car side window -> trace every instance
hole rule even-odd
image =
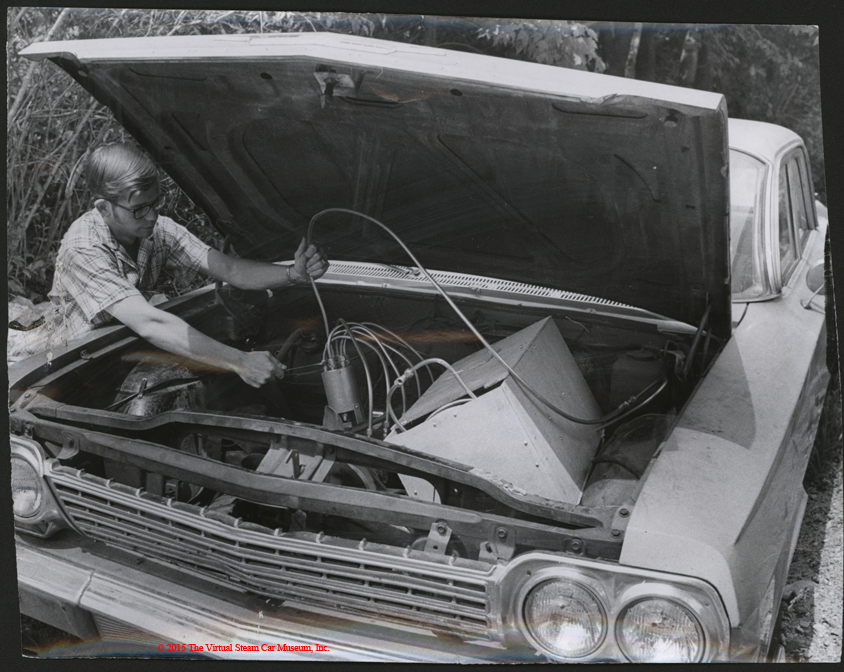
[[[758,249],[760,206],[762,199],[766,174],[766,167],[761,161],[742,152],[730,149],[730,237],[731,281],[733,300],[753,299],[763,295],[767,291],[766,282]]]
[[[802,154],[792,152],[783,159],[779,175],[779,240],[782,276],[782,282],[786,283],[800,256],[811,227],[810,211],[811,203],[807,201],[808,195],[806,174]]]
[[[794,235],[791,209],[787,166],[783,165],[780,171],[779,182],[779,242],[782,276],[783,283],[785,283],[798,257]]]
[[[806,202],[807,194],[805,181],[803,178],[804,174],[797,160],[793,160],[788,162],[788,175],[792,210],[799,246],[802,251],[810,229],[810,225],[809,208],[811,208],[811,203]]]

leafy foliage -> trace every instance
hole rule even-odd
[[[785,126],[804,138],[810,156],[815,186],[821,200],[825,200],[825,192],[819,70],[818,29],[813,26],[757,25],[728,25],[708,26],[679,24],[671,26],[643,26],[643,35],[650,31],[655,55],[652,72],[647,72],[637,62],[637,76],[667,84],[685,86],[724,93],[726,100],[730,117],[758,120]]]
[[[501,55],[551,65],[602,72],[606,69],[606,65],[598,54],[598,34],[584,24],[565,21],[543,20],[529,20],[515,21],[503,26],[498,19],[476,19],[479,37],[488,40],[492,46],[501,50]]]
[[[790,128],[803,137],[810,155],[815,186],[823,201],[825,192],[819,71],[818,30],[812,26],[736,25],[700,30],[702,59],[695,82],[696,87],[724,93],[727,99],[730,115],[739,118],[763,120]]]

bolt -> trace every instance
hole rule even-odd
[[[17,409],[16,407],[12,407],[10,410],[10,413],[14,413],[18,410]]]
[[[27,392],[23,395],[25,399],[29,399],[32,396],[30,392]]]
[[[75,440],[73,438],[69,438],[68,442],[68,446],[71,448],[73,448],[75,444]]]
[[[439,535],[446,535],[447,528],[445,524],[439,523],[436,528]]]
[[[621,508],[623,509],[620,509],[619,514],[621,517],[625,517],[629,516],[629,510],[625,508]]]
[[[487,552],[492,552],[492,547],[490,543],[488,541],[485,545],[485,547]]]
[[[576,539],[571,541],[570,546],[571,551],[576,552],[580,552],[582,549],[583,545],[581,541]]]
[[[616,529],[612,530],[611,535],[616,538],[622,535],[620,530],[614,530]]]
[[[507,538],[507,530],[503,528],[499,528],[497,532],[497,535],[499,539],[504,540]]]

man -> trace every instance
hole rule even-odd
[[[307,283],[309,277],[317,279],[327,271],[328,263],[321,251],[303,240],[295,254],[293,266],[283,266],[231,257],[209,247],[172,220],[158,214],[163,202],[157,170],[149,158],[134,146],[112,143],[95,149],[87,161],[86,178],[94,199],[94,208],[73,223],[63,238],[57,258],[51,299],[57,307],[58,320],[52,327],[62,340],[70,339],[115,318],[157,347],[175,354],[189,357],[220,369],[237,373],[249,386],[260,387],[273,376],[282,377],[284,367],[267,352],[244,352],[221,343],[201,333],[176,316],[156,308],[144,298],[142,290],[152,290],[162,268],[180,268],[201,272],[241,289],[267,289]]]

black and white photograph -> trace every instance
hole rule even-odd
[[[7,12],[7,249],[10,478],[7,587],[15,658],[215,659],[298,662],[478,663],[841,662],[842,627],[842,415],[832,259],[844,252],[829,211],[821,104],[821,41],[837,35],[809,23],[693,23],[335,11],[8,7]]]

